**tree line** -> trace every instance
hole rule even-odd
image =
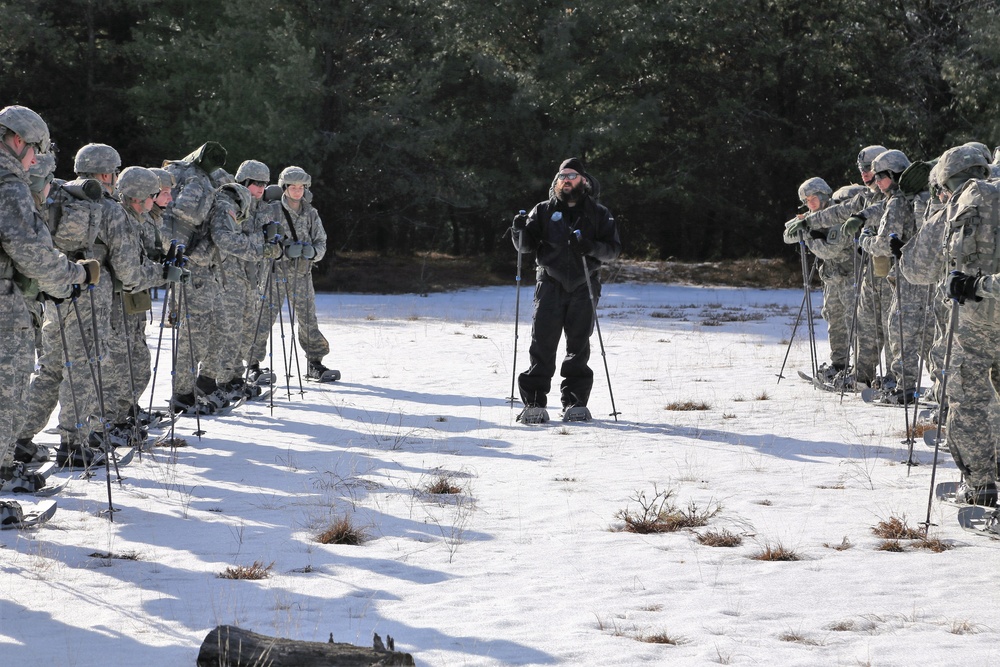
[[[929,159],[956,143],[1000,141],[1000,16],[993,0],[824,0],[651,0],[610,4],[602,0],[245,0],[0,0],[0,103],[28,105],[46,117],[59,148],[57,176],[71,177],[73,152],[92,140],[114,145],[128,164],[154,165],[182,157],[208,139],[228,148],[230,172],[247,157],[262,160],[276,172],[291,163],[306,169],[334,250],[371,250],[383,253],[434,251],[463,255],[511,254],[502,236],[516,212],[544,198],[560,160],[572,156],[583,157],[619,224],[626,254],[633,257],[705,259],[782,255],[781,224],[798,210],[796,187],[809,176],[823,176],[834,188],[858,180],[854,158],[864,145],[878,143],[902,150],[912,159]]]

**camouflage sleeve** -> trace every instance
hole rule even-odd
[[[875,233],[863,233],[858,242],[864,250],[874,256],[888,257],[892,255],[890,236],[894,234],[904,241],[908,240],[914,225],[912,208],[900,194],[889,199],[882,214],[876,226],[865,226],[869,230],[874,229]]]
[[[327,235],[321,219],[317,211],[314,208],[310,210],[310,227],[309,232],[312,244],[316,252],[313,262],[319,262],[325,256],[327,248]]]
[[[237,213],[235,207],[228,201],[223,200],[221,195],[211,214],[209,223],[212,241],[222,254],[226,256],[232,256],[245,261],[258,261],[263,259],[263,252],[262,243],[256,242],[250,237],[243,233],[237,219]]]
[[[824,260],[833,261],[852,261],[853,244],[836,226],[826,230],[826,235],[821,238],[809,237],[806,241],[807,248],[816,256]]]
[[[16,269],[21,274],[38,282],[42,291],[58,294],[66,294],[68,285],[81,284],[86,280],[86,272],[81,266],[69,261],[64,254],[55,249],[45,223],[35,209],[28,187],[20,183],[11,183],[0,188],[0,243]]]
[[[842,203],[831,206],[824,209],[807,214],[805,219],[808,223],[810,229],[824,229],[843,224],[850,216],[858,210],[860,210],[860,206],[857,202],[860,195],[857,196]]]
[[[899,266],[903,276],[912,284],[935,284],[944,278],[946,265],[945,242],[948,225],[944,207],[929,218],[906,244],[903,248]]]

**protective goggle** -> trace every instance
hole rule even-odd
[[[563,181],[564,180],[575,180],[580,177],[580,173],[561,173],[556,176],[557,180]]]

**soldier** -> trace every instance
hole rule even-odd
[[[886,333],[889,344],[890,370],[882,384],[879,399],[884,402],[910,404],[921,379],[917,377],[920,355],[925,353],[921,340],[926,302],[925,290],[916,288],[901,272],[894,269],[887,273],[887,282],[894,286],[886,324]],[[876,175],[875,182],[886,197],[883,213],[875,225],[866,225],[859,240],[861,248],[875,259],[881,258],[888,263],[893,256],[892,237],[896,237],[898,243],[904,244],[917,233],[913,205],[900,191],[898,183],[902,174],[910,164],[909,159],[899,150],[889,150],[873,159],[872,168]]]
[[[150,284],[134,286],[131,292],[116,291],[111,312],[111,330],[117,334],[111,337],[110,360],[108,373],[116,379],[109,384],[107,400],[109,411],[116,416],[116,427],[123,432],[138,432],[141,440],[144,432],[138,401],[151,379],[151,355],[147,344],[145,327],[148,313],[153,305],[148,289],[162,283],[164,255],[157,228],[149,217],[154,198],[161,193],[160,178],[149,169],[133,166],[123,170],[116,181],[115,194],[125,211],[128,224],[124,231],[133,238],[138,255],[136,259],[139,265],[153,267],[146,272],[148,276],[155,279]]]
[[[802,235],[806,246],[820,261],[819,272],[823,285],[823,303],[822,316],[827,323],[829,344],[831,350],[830,363],[820,366],[819,373],[821,379],[827,382],[833,382],[839,374],[845,373],[850,363],[850,348],[849,331],[854,301],[855,254],[852,245],[841,233],[839,227],[835,226],[827,229],[814,229]],[[820,211],[830,204],[833,192],[829,185],[821,178],[816,177],[809,179],[800,185],[798,192],[800,200],[810,212]],[[799,243],[798,235],[791,237],[786,234],[785,242],[791,244]]]
[[[944,222],[937,227],[942,235],[921,234],[903,249],[904,262],[923,267],[924,277],[937,278],[950,269],[951,273],[942,283],[958,311],[955,326],[947,389],[947,445],[964,479],[957,495],[959,502],[991,506],[997,505],[997,442],[999,433],[995,415],[997,394],[990,376],[1000,371],[1000,311],[995,302],[1000,295],[997,241],[998,220],[996,213],[1000,204],[1000,191],[996,184],[982,180],[990,175],[989,165],[981,151],[969,146],[959,146],[944,152],[937,166],[942,187],[951,194],[943,214]]]
[[[311,184],[311,176],[300,167],[290,165],[280,173],[278,184],[283,191],[278,214],[282,222],[286,256],[276,263],[277,279],[283,283],[298,326],[298,338],[301,348],[307,359],[307,379],[318,381],[339,378],[339,372],[330,370],[322,362],[330,350],[328,342],[319,329],[316,313],[312,268],[325,257],[327,236],[318,212],[311,204],[307,192]],[[252,361],[263,357],[264,346],[258,341]],[[279,310],[282,297],[278,296]],[[271,317],[278,315],[276,309]],[[287,256],[298,253],[296,257]]]
[[[54,298],[61,299],[70,296],[70,285],[91,285],[100,283],[100,264],[90,258],[74,263],[54,248],[50,234],[34,203],[29,186],[28,170],[36,162],[36,156],[48,151],[50,143],[48,127],[38,114],[24,106],[8,106],[0,111],[0,306],[5,314],[0,320],[0,368],[5,375],[0,382],[0,490],[33,492],[44,486],[44,479],[13,459],[15,436],[24,418],[25,394],[35,357],[33,327],[22,289],[35,280],[39,289]]]
[[[561,163],[550,187],[550,198],[537,204],[528,215],[516,215],[513,224],[512,240],[519,253],[536,252],[537,276],[528,370],[519,375],[518,385],[524,407],[517,419],[523,423],[547,422],[547,397],[556,368],[556,355],[560,337],[565,333],[566,356],[561,366],[561,399],[564,420],[590,420],[590,413],[587,407],[593,384],[593,372],[588,365],[590,354],[590,337],[593,331],[600,292],[599,269],[603,262],[612,261],[620,254],[621,245],[614,219],[608,209],[596,201],[596,181],[586,172],[580,159],[570,158]]]

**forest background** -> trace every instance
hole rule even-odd
[[[618,222],[627,255],[633,258],[701,260],[792,255],[780,238],[781,224],[798,211],[797,186],[809,176],[822,176],[835,188],[858,180],[855,161],[859,149],[874,142],[902,150],[912,159],[930,159],[956,143],[1000,141],[1000,9],[994,0],[810,0],[654,0],[614,3],[603,0],[241,0],[0,0],[0,103],[29,105],[46,118],[59,149],[57,176],[71,177],[73,153],[86,142],[106,142],[118,148],[125,163],[151,166],[182,157],[208,139],[228,148],[230,172],[249,157],[269,164],[274,182],[282,167],[295,163],[312,173],[315,201],[336,252],[367,252],[381,259],[434,252],[474,259],[485,267],[513,264],[513,250],[502,238],[517,210],[543,200],[561,158],[582,156]],[[336,261],[332,253],[319,272],[328,272]]]

